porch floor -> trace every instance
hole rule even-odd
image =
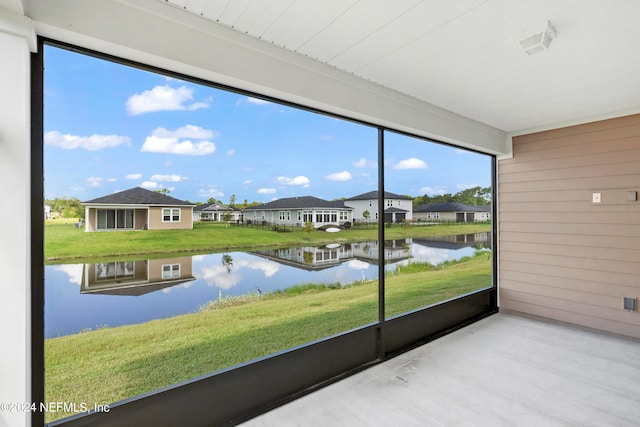
[[[575,327],[509,314],[499,313],[315,392],[249,421],[244,426],[500,426],[640,426],[640,341],[603,334]]]

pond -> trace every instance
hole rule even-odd
[[[378,276],[378,241],[372,241],[244,252],[226,252],[201,255],[137,261],[127,260],[81,264],[50,265],[45,267],[45,337],[51,338],[99,328],[135,324],[197,311],[207,302],[230,296],[267,293],[302,284],[336,284],[345,285],[362,280],[375,280]],[[392,271],[396,266],[416,262],[427,262],[434,265],[472,255],[479,248],[490,247],[490,232],[425,239],[388,240],[384,242],[385,269]]]

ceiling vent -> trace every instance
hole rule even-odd
[[[548,20],[546,27],[542,30],[519,40],[519,42],[523,50],[529,55],[548,50],[552,40],[556,37],[557,33],[555,29]]]

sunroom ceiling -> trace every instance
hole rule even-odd
[[[224,25],[246,35],[297,53],[369,81],[403,93],[508,132],[516,132],[640,111],[640,55],[636,52],[640,42],[640,2],[636,0],[539,0],[535,1],[493,0],[393,0],[157,0],[199,16],[215,25]],[[547,50],[527,56],[518,41],[544,28],[548,20],[558,33]],[[183,13],[176,10],[176,20]]]

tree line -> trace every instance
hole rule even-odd
[[[413,197],[413,207],[431,203],[436,203],[455,202],[464,204],[477,206],[482,205],[487,205],[491,203],[491,196],[492,194],[491,187],[484,187],[476,186],[458,192],[454,194],[449,193],[445,194],[431,196],[426,194],[422,196]]]

